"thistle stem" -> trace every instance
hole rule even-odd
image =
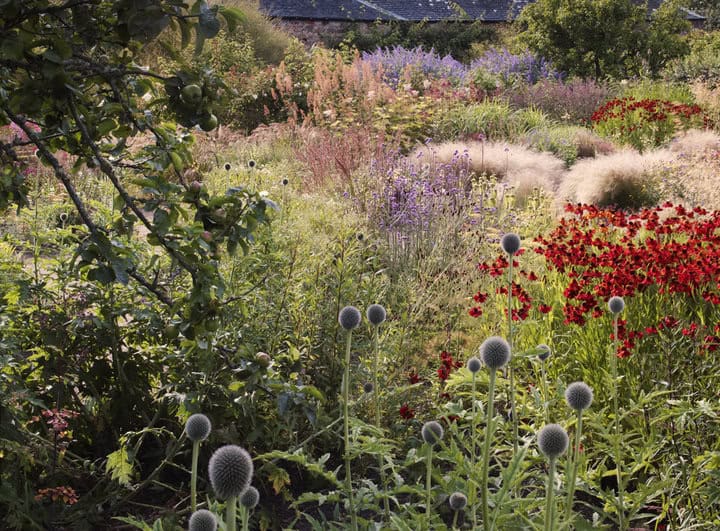
[[[249,514],[250,510],[247,507],[241,506],[241,515],[242,527],[242,531],[249,531]]]
[[[431,513],[431,497],[432,475],[432,466],[433,446],[429,445],[427,460],[426,483],[426,529],[430,531]]]
[[[477,429],[476,408],[475,396],[476,392],[476,373],[472,372],[472,391],[471,398],[472,406],[471,429],[471,470],[475,471],[476,459],[476,433]],[[470,487],[470,498],[469,502],[472,513],[473,524],[473,528],[477,528],[477,517],[475,504],[477,495],[477,486],[473,483]],[[457,518],[457,511],[454,517]]]
[[[541,381],[543,397],[544,404],[543,405],[545,419],[545,423],[549,423],[549,401],[548,392],[547,377],[545,367],[545,362],[541,360]]]
[[[579,464],[579,456],[582,427],[582,410],[578,410],[574,445],[571,452],[570,461],[568,464],[569,468],[567,500],[565,508],[566,512],[565,516],[568,523],[572,517],[572,513],[574,498],[575,483]]]
[[[379,395],[378,374],[379,352],[379,326],[375,326],[373,338],[374,355],[373,372],[373,383],[375,418],[375,424],[376,428],[380,429],[380,406]],[[380,477],[383,490],[383,502],[385,515],[385,519],[389,520],[390,516],[389,501],[387,495],[387,480],[384,468],[384,459],[381,453],[379,457]]]
[[[197,509],[196,499],[197,493],[197,472],[199,452],[200,441],[193,441],[192,465],[191,466],[191,509],[194,513]]]
[[[237,500],[237,496],[233,496],[227,500],[226,515],[226,531],[236,531],[236,518]]]
[[[513,255],[509,254],[509,261],[508,286],[508,304],[507,309],[508,331],[508,342],[510,346],[511,357],[508,363],[509,371],[509,384],[510,388],[509,393],[512,421],[513,419],[513,443],[514,453],[518,453],[518,440],[519,436],[518,421],[516,413],[514,371],[512,363],[513,336],[512,317],[512,290],[513,268]]]
[[[485,531],[491,531],[491,525],[489,513],[488,487],[489,467],[490,444],[493,433],[494,399],[494,393],[496,373],[494,369],[490,369],[486,425],[486,434],[484,443],[483,454],[482,480],[481,487],[482,491],[483,519],[483,524]]]
[[[554,511],[554,479],[556,464],[556,459],[552,457],[549,461],[549,467],[547,488],[546,497],[545,526],[545,531],[553,531],[554,527],[554,519],[553,515]]]
[[[616,467],[618,490],[618,523],[620,531],[625,531],[624,514],[624,491],[622,479],[621,464],[622,457],[621,452],[620,435],[619,409],[617,395],[617,381],[618,377],[617,362],[617,348],[619,343],[618,334],[618,314],[615,314],[613,324],[614,333],[613,338],[613,350],[611,354],[611,363],[613,382],[612,390],[613,400],[613,408],[615,420],[615,431],[614,444]]]
[[[343,403],[344,425],[344,432],[346,484],[351,519],[351,523],[353,531],[357,531],[357,518],[355,512],[352,484],[351,471],[351,464],[349,434],[349,411],[348,407],[349,401],[350,356],[351,348],[352,331],[348,331],[347,335],[345,361],[345,366],[343,382]]]

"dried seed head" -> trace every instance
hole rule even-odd
[[[494,370],[502,369],[510,360],[510,345],[506,340],[498,336],[492,336],[484,341],[481,345],[479,350],[480,350],[481,359],[489,369]]]
[[[625,308],[625,304],[623,298],[618,296],[614,296],[609,299],[608,304],[609,310],[614,314],[618,314],[622,312]]]
[[[361,313],[356,307],[352,306],[346,306],[340,311],[338,319],[340,325],[346,330],[351,330],[355,328],[360,324],[361,318]]]
[[[476,357],[471,357],[467,362],[467,368],[472,374],[476,373],[480,370],[481,366],[481,361]]]
[[[451,508],[455,511],[459,511],[465,508],[467,504],[467,499],[466,495],[460,492],[455,492],[450,495],[449,499],[449,504]]]
[[[548,459],[555,459],[564,454],[567,449],[569,442],[569,438],[565,430],[559,424],[548,424],[541,429],[537,436],[539,449]]]
[[[217,519],[213,513],[205,509],[201,509],[194,512],[190,517],[188,531],[216,531],[217,527]]]
[[[208,417],[203,414],[199,413],[198,414],[194,414],[189,417],[186,422],[185,431],[189,439],[194,442],[205,440],[209,436],[211,429],[211,423]]]
[[[501,246],[504,252],[510,255],[514,255],[520,248],[521,243],[520,238],[516,233],[507,233],[502,237],[501,242]]]
[[[240,496],[240,501],[241,505],[248,509],[253,509],[259,502],[260,495],[258,491],[255,487],[251,486]]]
[[[227,445],[216,450],[209,461],[209,476],[211,484],[218,498],[222,500],[241,495],[248,487],[253,475],[253,462],[247,451],[237,445]]]
[[[421,430],[422,439],[427,443],[431,445],[435,445],[443,438],[444,434],[444,430],[441,424],[436,421],[429,421],[424,424]]]
[[[374,325],[379,325],[386,320],[386,310],[382,305],[378,304],[371,304],[366,311],[366,315],[369,322]]]
[[[591,406],[593,399],[593,391],[588,385],[583,382],[573,382],[566,388],[565,395],[566,401],[569,407],[577,411],[583,411]]]

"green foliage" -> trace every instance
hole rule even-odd
[[[480,21],[469,22],[460,21],[421,22],[376,22],[368,29],[363,26],[357,25],[349,30],[341,39],[342,44],[363,51],[373,51],[379,48],[389,48],[395,46],[400,46],[410,49],[420,46],[427,51],[433,50],[441,56],[450,55],[460,61],[466,62],[472,59],[472,45],[479,43],[497,42],[497,34],[495,29]],[[325,38],[326,44],[334,47],[340,44],[336,40]]]
[[[677,3],[672,1],[664,2],[648,22],[645,6],[634,3],[630,0],[583,0],[576,2],[565,0],[540,0],[525,7],[518,21],[522,31],[518,37],[535,52],[552,60],[556,67],[569,74],[584,77],[593,77],[597,80],[605,78],[626,78],[647,70],[651,75],[657,75],[664,64],[671,59],[681,56],[688,51],[680,32],[689,30],[689,24],[685,21]]]
[[[507,102],[486,100],[482,102],[469,105],[456,105],[452,107],[439,118],[436,128],[438,139],[451,139],[464,136],[482,135],[486,140],[512,139],[517,138],[533,130],[548,127],[549,121],[544,113],[532,108],[512,109]]]
[[[665,70],[665,76],[675,81],[682,82],[701,81],[715,88],[720,82],[720,31],[710,32],[694,31],[689,36],[690,53],[684,57],[676,59],[668,63]]]

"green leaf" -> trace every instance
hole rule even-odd
[[[205,38],[212,38],[216,36],[220,30],[220,23],[214,11],[208,6],[207,2],[202,2],[200,5],[200,10],[198,26],[197,29],[199,37],[201,35]]]
[[[125,446],[121,446],[121,448],[108,455],[108,459],[106,465],[106,472],[111,474],[111,478],[118,481],[122,485],[129,486],[133,472],[133,468],[128,458],[127,450]]]
[[[222,6],[219,6],[219,14],[222,15],[225,20],[228,27],[228,31],[233,32],[236,30],[238,23],[247,21],[247,19],[244,13],[240,9]]]

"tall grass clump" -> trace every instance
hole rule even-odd
[[[500,47],[493,47],[486,50],[483,54],[472,61],[469,67],[471,74],[475,71],[488,72],[498,77],[504,86],[509,87],[526,84],[531,85],[540,81],[548,79],[558,80],[562,79],[563,74],[555,69],[550,61],[531,52],[515,53],[506,48]]]

